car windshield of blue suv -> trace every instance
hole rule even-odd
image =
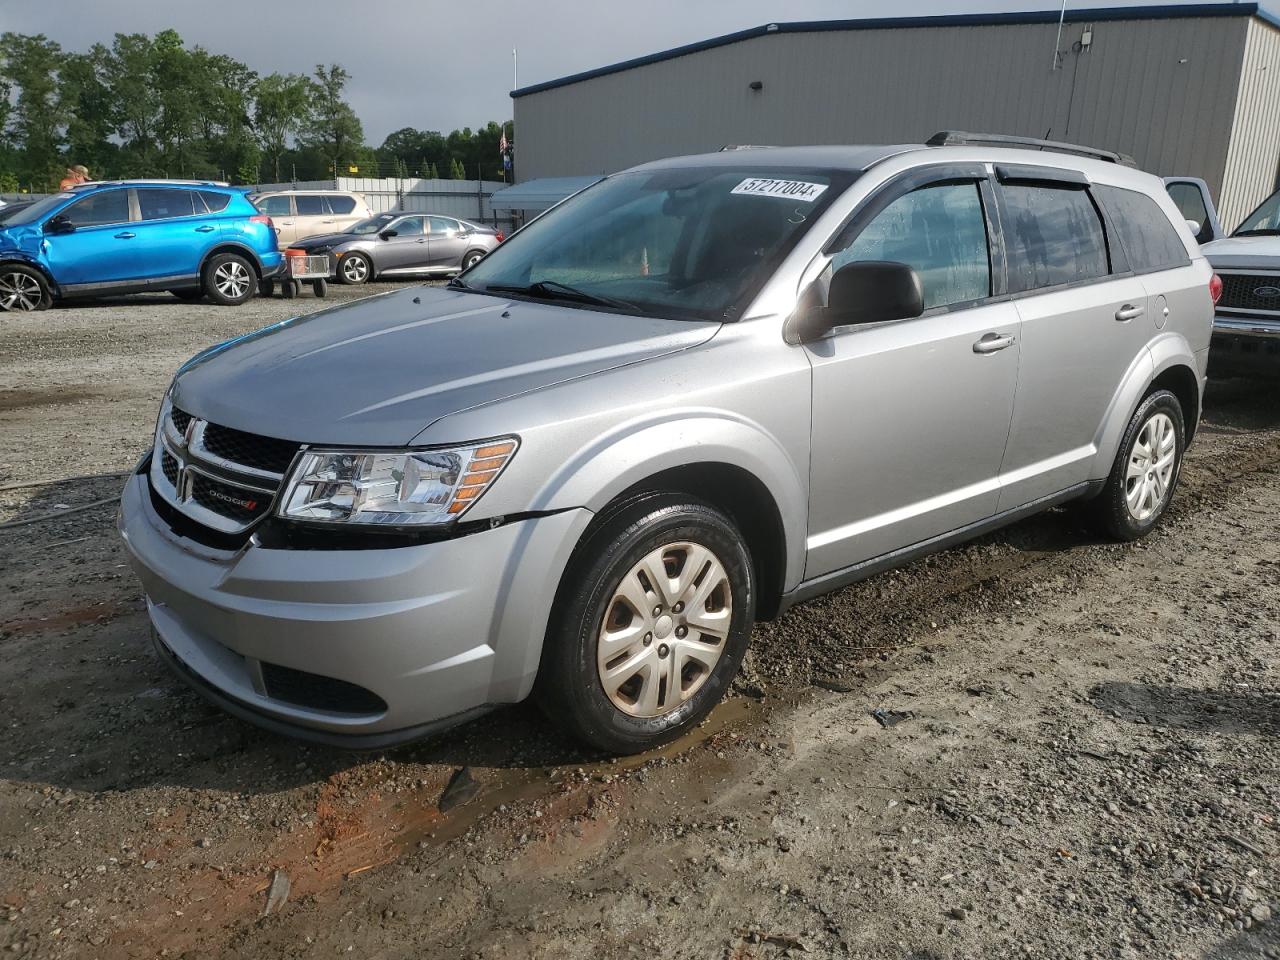
[[[8,227],[33,223],[39,221],[51,211],[72,198],[73,194],[61,193],[56,195],[44,198],[24,209],[5,221],[4,226]]]
[[[711,166],[625,173],[604,180],[537,218],[464,274],[455,287],[599,310],[678,319],[727,320],[737,319],[773,271],[828,205],[854,178],[851,172],[795,168]]]

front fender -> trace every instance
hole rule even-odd
[[[18,262],[37,270],[44,276],[55,296],[59,294],[59,285],[48,269],[38,256],[17,248],[0,249],[0,263],[11,262]]]
[[[803,572],[807,498],[807,467],[797,465],[777,438],[755,422],[721,409],[683,410],[668,411],[627,421],[599,436],[565,460],[536,493],[532,508],[537,511],[554,511],[585,507],[597,513],[623,492],[654,475],[673,468],[700,463],[726,464],[742,469],[757,478],[773,496],[781,519],[786,547],[785,589],[797,585]]]

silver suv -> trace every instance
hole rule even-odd
[[[1200,409],[1212,314],[1211,271],[1161,181],[1106,156],[993,146],[989,139],[948,134],[924,145],[744,149],[650,163],[609,177],[536,219],[447,287],[409,288],[273,326],[204,351],[179,369],[161,409],[153,447],[125,488],[120,527],[146,591],[157,650],[185,678],[228,711],[273,729],[366,748],[404,741],[533,694],[553,719],[599,749],[632,753],[673,738],[701,720],[726,691],[745,654],[753,624],[807,598],[1072,499],[1112,536],[1133,540],[1152,530],[1169,506]]]

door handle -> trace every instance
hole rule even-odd
[[[1012,346],[1015,342],[1015,337],[992,332],[986,334],[973,344],[973,352],[980,354],[988,354],[1000,351]]]
[[[1144,307],[1140,305],[1126,304],[1117,310],[1115,314],[1116,321],[1125,322],[1134,319],[1143,315],[1145,311]]]
[[[196,232],[206,233],[214,231],[215,227],[208,225],[202,225],[196,228]]]
[[[114,235],[115,238],[120,239],[130,239],[135,237],[137,235],[135,233],[127,231],[123,231]]]
[[[421,238],[414,241],[417,243],[425,243],[427,242],[426,238]]]

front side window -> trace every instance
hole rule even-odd
[[[130,220],[127,190],[119,189],[94,194],[81,199],[64,210],[60,215],[78,228],[127,222]]]
[[[328,215],[329,211],[323,196],[315,195],[295,195],[295,202],[298,216],[323,216]]]
[[[141,220],[159,220],[193,216],[194,210],[192,192],[187,190],[155,188],[140,188],[136,190]]]
[[[1002,224],[1008,260],[1010,292],[1022,292],[1104,277],[1110,272],[1106,236],[1099,215],[1086,189],[1036,183],[1001,185],[1004,206]]]
[[[811,225],[855,176],[853,172],[798,168],[759,168],[710,165],[619,174],[601,181],[531,222],[469,271],[463,279],[470,288],[554,300],[567,305],[680,319],[735,319]]]
[[[863,228],[851,244],[833,253],[833,270],[854,261],[895,261],[909,264],[920,276],[926,309],[982,300],[991,294],[991,273],[985,214],[976,182],[931,185],[913,191],[894,200]]]
[[[1190,260],[1182,241],[1163,210],[1154,200],[1143,193],[1109,186],[1097,186],[1096,195],[1107,211],[1111,223],[1135,272],[1150,272],[1188,265]]]
[[[262,212],[270,216],[292,216],[290,197],[277,195],[259,199],[257,205]]]
[[[420,217],[403,217],[393,223],[390,229],[394,230],[398,237],[419,236],[423,235],[424,231],[424,218]]]
[[[1175,182],[1168,185],[1167,190],[1184,219],[1197,223],[1200,228],[1200,237],[1202,241],[1210,238],[1208,234],[1212,227],[1210,214],[1206,204],[1204,195],[1198,185],[1190,182]]]

